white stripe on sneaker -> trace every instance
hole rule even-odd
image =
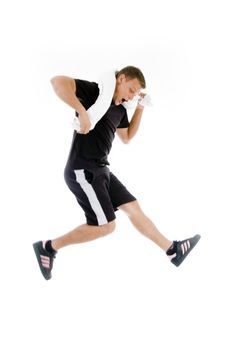
[[[184,244],[182,242],[181,246],[183,256],[184,254]]]
[[[50,268],[50,258],[48,256],[40,255],[42,266],[46,268]]]
[[[182,253],[183,255],[188,252],[188,251],[190,248],[190,243],[188,239],[186,242],[185,240],[185,242],[181,244]]]

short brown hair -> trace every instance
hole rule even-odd
[[[116,71],[116,79],[119,75],[123,74],[127,77],[126,78],[134,79],[136,78],[139,82],[141,86],[143,89],[146,88],[146,83],[145,78],[143,74],[139,68],[132,66],[127,66],[123,68],[119,71]]]

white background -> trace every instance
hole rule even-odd
[[[1,62],[0,70],[1,116],[0,140],[1,160],[1,254],[1,338],[1,349],[80,349],[84,350],[155,349],[232,349],[232,236],[233,231],[232,216],[233,180],[232,161],[232,102],[233,84],[232,13],[229,1],[186,0],[170,0],[134,2],[118,1],[23,1],[6,1],[0,8]],[[113,234],[101,240],[61,250],[56,258],[52,281],[45,281],[39,271],[31,245],[34,241],[55,237],[67,232],[84,221],[82,212],[63,181],[63,171],[71,142],[73,111],[56,97],[50,85],[50,77],[60,74],[94,81],[104,70],[114,67],[119,68],[129,64],[140,67],[145,75],[149,92],[154,98],[154,107],[145,111],[140,130],[130,145],[124,145],[116,138],[110,158],[112,170],[137,197],[144,211],[169,239],[182,239],[199,232],[202,236],[201,241],[187,260],[178,269],[169,263],[162,251],[150,241],[138,234],[122,213],[117,212],[117,229]]]

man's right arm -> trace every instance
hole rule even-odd
[[[85,134],[89,132],[91,125],[88,115],[86,110],[79,100],[76,95],[76,87],[75,80],[72,78],[64,76],[56,76],[51,79],[51,83],[55,92],[60,99],[74,109],[79,114],[80,126],[80,133],[84,133]]]

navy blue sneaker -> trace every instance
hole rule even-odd
[[[41,272],[46,280],[47,280],[51,279],[52,275],[51,272],[53,267],[53,263],[56,256],[56,251],[52,252],[54,253],[48,252],[45,248],[45,246],[46,242],[39,241],[39,242],[34,243],[33,246],[37,259]]]
[[[186,239],[182,241],[173,241],[173,243],[171,247],[166,251],[166,253],[171,260],[171,261],[174,265],[178,267],[184,260],[195,246],[198,242],[200,240],[201,236],[197,234],[193,237]]]

